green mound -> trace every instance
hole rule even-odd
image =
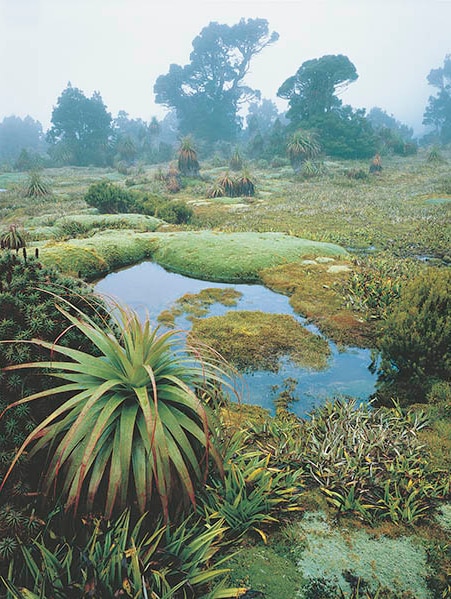
[[[161,265],[178,273],[206,280],[230,282],[241,281],[258,281],[260,270],[282,264],[299,261],[306,257],[348,257],[347,252],[338,245],[301,239],[280,233],[224,233],[208,231],[198,232],[138,232],[134,230],[121,229],[100,231],[89,237],[73,239],[61,243],[51,242],[42,245],[41,259],[47,266],[57,266],[63,272],[69,274],[80,274],[85,277],[95,277],[120,267],[133,264],[146,259],[152,259]],[[98,218],[94,215],[84,215],[83,219]],[[70,252],[70,256],[63,257],[64,252]]]
[[[136,263],[151,257],[154,245],[147,233],[138,233],[128,230],[108,231],[100,232],[90,238],[78,239],[72,239],[68,242],[58,243],[50,242],[41,246],[40,251],[40,258],[45,265],[57,267],[61,272],[72,275],[80,275],[87,278],[94,278],[120,267]]]
[[[319,242],[298,238],[281,233],[225,233],[209,231],[189,232],[154,233],[158,246],[153,259],[163,266],[179,273],[203,279],[218,281],[259,281],[259,272],[263,269],[290,262],[295,262],[306,257],[348,257],[346,250],[336,244]]]

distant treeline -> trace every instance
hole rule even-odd
[[[41,124],[29,116],[24,119],[15,116],[5,117],[0,124],[0,164],[20,170],[28,170],[42,166],[76,165],[113,166],[125,169],[138,162],[151,163],[166,162],[173,158],[175,141],[188,134],[196,143],[200,156],[218,153],[230,155],[237,146],[250,159],[286,159],[287,140],[299,129],[316,137],[324,155],[342,158],[367,158],[377,153],[392,152],[401,155],[415,154],[417,147],[412,130],[377,106],[368,111],[343,104],[338,95],[358,78],[356,67],[346,55],[327,55],[303,62],[297,71],[280,85],[276,95],[288,101],[288,110],[282,114],[272,100],[261,98],[260,90],[252,89],[244,84],[251,60],[265,48],[278,40],[278,33],[269,31],[266,19],[243,19],[233,26],[213,22],[206,26],[194,40],[189,63],[183,66],[171,64],[168,73],[159,76],[154,84],[155,102],[168,107],[168,115],[159,122],[154,116],[150,122],[132,118],[123,110],[114,119],[97,91],[90,97],[69,83],[60,95],[52,112],[50,129],[44,133]],[[427,80],[438,91],[436,96],[431,96],[425,109],[424,122],[432,131],[419,142],[445,144],[451,142],[451,55],[446,55],[443,66],[430,70]],[[240,116],[244,105],[247,109],[247,117]]]

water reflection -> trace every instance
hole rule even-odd
[[[125,303],[135,310],[143,317],[147,315],[156,325],[158,315],[164,310],[170,309],[176,300],[187,293],[197,293],[206,288],[216,288],[233,287],[242,294],[235,307],[214,304],[208,315],[221,315],[230,310],[260,310],[265,312],[289,314],[293,316],[311,331],[318,334],[316,327],[307,323],[293,312],[287,297],[255,284],[236,284],[230,285],[194,279],[170,272],[152,262],[142,263],[110,274],[95,284],[96,291]],[[292,405],[292,410],[299,415],[304,415],[327,398],[338,394],[351,395],[365,401],[373,392],[376,378],[369,370],[371,360],[370,351],[357,348],[346,348],[340,351],[334,343],[330,342],[331,352],[328,368],[319,372],[300,367],[292,362],[288,357],[281,361],[279,372],[259,371],[243,375],[243,402],[256,404],[273,411],[273,387],[282,385],[284,379],[290,377],[297,380],[296,395],[301,400]],[[190,323],[183,315],[176,320],[177,328],[189,329]]]

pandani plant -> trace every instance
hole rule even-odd
[[[25,234],[20,231],[17,224],[10,224],[8,230],[1,235],[0,240],[0,245],[1,249],[15,250],[17,253],[19,249],[26,247]]]
[[[199,394],[213,392],[227,374],[215,359],[200,362],[195,351],[180,345],[174,331],[161,334],[146,319],[142,324],[136,313],[127,308],[118,306],[111,325],[99,325],[88,315],[65,300],[54,295],[58,309],[67,319],[70,328],[78,329],[98,351],[98,355],[63,346],[58,339],[53,343],[34,338],[31,343],[53,352],[50,360],[8,366],[6,370],[31,369],[39,368],[62,383],[14,402],[5,409],[0,417],[14,407],[45,399],[54,401],[61,396],[62,403],[31,431],[17,452],[0,485],[1,492],[13,469],[26,451],[31,458],[39,452],[44,460],[40,491],[47,499],[59,494],[67,510],[73,513],[90,512],[99,508],[106,517],[116,514],[132,504],[139,514],[156,508],[168,519],[171,506],[195,505],[196,482],[205,480],[211,464],[222,471],[222,460],[216,448],[211,413]],[[113,334],[119,326],[122,334]]]
[[[178,167],[181,174],[185,176],[194,177],[199,176],[200,165],[199,164],[196,151],[193,146],[192,140],[188,137],[182,139],[178,154]]]
[[[39,198],[47,196],[51,194],[51,190],[49,185],[42,177],[39,171],[35,170],[29,173],[24,192],[25,197],[32,198]]]
[[[320,153],[320,145],[314,133],[302,130],[297,130],[290,139],[287,145],[287,151],[292,167],[295,172],[299,171],[302,165],[303,161],[316,159]]]

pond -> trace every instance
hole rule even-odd
[[[170,309],[177,300],[186,293],[198,293],[205,288],[234,288],[242,294],[236,305],[232,307],[215,304],[210,308],[208,316],[225,314],[228,310],[258,310],[271,313],[291,315],[313,333],[320,334],[315,326],[307,323],[303,318],[295,314],[289,303],[289,298],[257,284],[226,284],[194,279],[171,272],[152,262],[145,262],[110,274],[95,284],[96,292],[124,303],[131,307],[143,317],[148,315],[151,321],[156,325],[158,316],[162,311]],[[295,396],[300,399],[291,406],[292,411],[303,417],[315,406],[324,402],[326,398],[341,395],[349,395],[364,401],[374,392],[376,379],[369,369],[371,362],[370,351],[358,348],[338,348],[333,342],[329,341],[331,353],[326,369],[318,371],[300,367],[287,357],[281,360],[279,372],[257,371],[243,374],[240,384],[243,402],[259,405],[274,413],[274,386],[282,387],[284,380],[291,378],[297,381]],[[182,315],[176,319],[176,328],[188,330],[191,323]]]

